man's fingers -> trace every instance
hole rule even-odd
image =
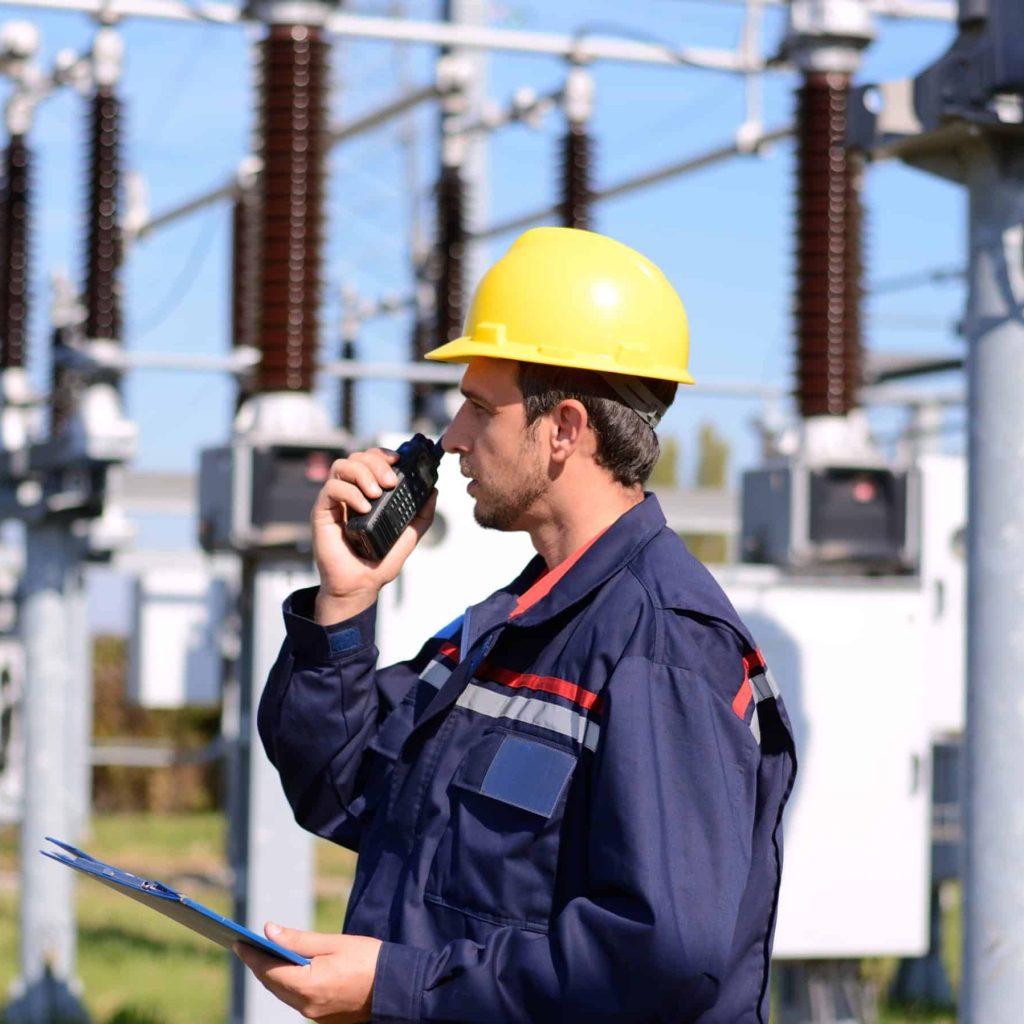
[[[289,928],[268,922],[264,928],[265,935],[272,941],[303,956],[310,958],[329,953],[336,952],[343,940],[340,935],[305,931]]]

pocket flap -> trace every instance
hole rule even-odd
[[[518,735],[504,734],[486,765],[486,771],[476,758],[467,758],[454,783],[459,786],[546,818],[551,817],[572,775],[577,759],[571,752]]]

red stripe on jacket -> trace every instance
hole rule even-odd
[[[519,673],[484,663],[477,672],[479,678],[494,682],[513,688],[524,688],[552,694],[568,699],[585,710],[600,709],[600,696],[571,682],[555,677],[540,676],[528,673]]]

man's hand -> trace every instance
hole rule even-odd
[[[397,478],[392,468],[398,457],[397,453],[377,448],[355,453],[332,463],[330,475],[314,503],[311,518],[314,555],[321,581],[315,608],[315,620],[325,625],[348,619],[373,604],[381,588],[396,577],[403,564],[433,520],[436,496],[431,497],[386,556],[379,562],[369,561],[357,555],[344,540],[343,527],[348,514],[363,514],[370,510],[370,501],[397,484]]]
[[[264,930],[269,939],[311,960],[308,966],[291,965],[243,943],[236,943],[233,950],[262,984],[275,996],[305,1017],[323,1024],[362,1024],[371,1018],[373,984],[377,961],[382,941],[362,936],[307,932],[285,928],[268,923]]]

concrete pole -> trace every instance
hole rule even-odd
[[[235,864],[236,918],[258,933],[268,919],[294,928],[309,929],[313,924],[314,859],[312,837],[297,826],[284,794],[277,772],[266,757],[257,730],[256,711],[263,686],[280,649],[282,633],[281,602],[290,592],[315,582],[308,563],[292,558],[271,559],[246,558],[243,564],[242,593],[242,632],[239,755],[240,790],[248,796],[235,808],[241,819],[233,822],[244,845],[244,857]],[[231,1024],[293,1024],[296,1013],[269,993],[236,958],[232,961]]]
[[[68,646],[68,673],[65,697],[66,705],[66,778],[68,810],[68,833],[64,840],[76,845],[83,843],[89,822],[91,805],[93,706],[92,640],[89,627],[85,564],[81,559],[84,541],[69,536],[72,558],[69,563],[65,589],[66,631]]]
[[[1020,401],[1024,371],[1024,203],[1024,140],[992,140],[965,154],[969,200],[969,295],[965,331],[968,342],[968,419],[969,429],[966,784],[964,966],[961,1019],[966,1024],[1017,1024],[1024,1004],[1024,871],[1024,707],[1020,668],[1024,655],[1024,515],[1020,501],[1024,490],[1024,402]]]
[[[23,581],[22,625],[26,678],[23,718],[26,762],[24,789],[25,803],[20,836],[21,869],[20,928],[21,972],[5,1019],[12,1024],[46,1024],[56,1019],[74,1021],[88,1019],[75,993],[79,986],[74,976],[76,949],[73,873],[40,856],[46,835],[65,840],[72,832],[71,796],[68,784],[72,767],[67,743],[69,711],[68,690],[74,676],[71,670],[67,593],[69,583],[79,571],[77,553],[65,525],[43,522],[26,527],[26,563]]]

